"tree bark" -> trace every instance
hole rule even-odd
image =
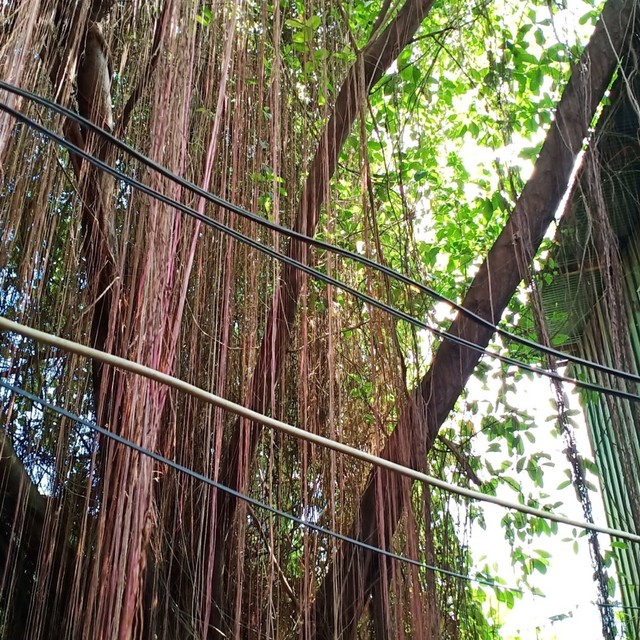
[[[10,624],[15,639],[25,637],[30,604],[34,589],[34,580],[47,510],[47,498],[41,495],[29,476],[7,433],[0,430],[0,494],[2,498],[0,505],[0,569],[3,583],[14,582],[14,595],[6,614],[7,618],[6,623]]]
[[[530,179],[523,190],[507,223],[493,245],[464,298],[463,306],[493,323],[497,323],[532,261],[566,191],[577,155],[582,148],[594,115],[615,70],[631,31],[631,17],[637,0],[608,0],[592,36],[568,82]],[[408,404],[401,410],[396,428],[389,438],[381,455],[393,461],[420,469],[437,436],[440,427],[453,407],[480,358],[479,352],[445,340],[436,352],[429,371],[413,392]],[[381,576],[379,555],[343,544],[318,592],[315,605],[315,625],[309,637],[318,639],[353,638],[364,607]],[[410,482],[377,468],[371,474],[360,500],[351,535],[370,544],[388,547],[410,495]],[[459,313],[448,331],[485,348],[494,332]]]

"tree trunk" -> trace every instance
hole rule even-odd
[[[608,0],[594,32],[568,82],[530,179],[523,190],[509,219],[490,251],[465,296],[463,307],[496,324],[522,280],[566,191],[577,155],[582,148],[590,125],[622,53],[630,31],[635,0]],[[414,391],[381,455],[395,462],[421,469],[440,427],[453,407],[480,358],[479,352],[445,339],[436,353],[429,371]],[[343,545],[318,592],[315,607],[315,627],[309,637],[325,640],[353,637],[364,607],[380,578],[380,557],[351,545]],[[389,545],[410,494],[410,482],[384,470],[376,469],[371,474],[360,500],[351,535],[373,545]],[[449,333],[484,347],[488,345],[492,331],[459,313],[450,328]]]

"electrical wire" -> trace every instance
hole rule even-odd
[[[550,356],[633,382],[640,383],[640,376],[567,353],[528,339],[503,329],[458,303],[441,294],[436,290],[397,271],[359,254],[288,228],[264,218],[246,209],[208,191],[172,172],[163,166],[147,157],[129,145],[80,115],[48,99],[0,80],[0,88],[30,100],[73,120],[96,133],[116,147],[143,164],[186,189],[210,202],[273,231],[357,262],[409,286],[417,288],[420,292],[446,304],[478,324],[509,340]]]
[[[259,413],[175,377],[138,363],[11,321],[0,315],[0,330],[17,333],[33,340],[101,362],[136,374],[166,385],[253,422],[279,431],[314,444],[328,448],[381,468],[398,473],[412,479],[467,498],[493,504],[532,516],[582,529],[593,531],[633,542],[640,542],[640,536],[630,532],[566,517],[552,512],[507,500],[453,484],[402,465],[331,439],[310,432]]]
[[[255,507],[265,510],[272,514],[290,521],[298,525],[377,554],[434,572],[497,589],[523,594],[524,592],[520,589],[503,585],[489,579],[477,577],[428,564],[412,558],[389,551],[326,528],[262,502],[216,481],[194,470],[123,437],[48,401],[25,390],[0,379],[0,386],[13,393],[20,395],[101,435],[170,467],[216,489],[224,492]],[[538,597],[542,594],[532,593]]]
[[[188,215],[221,232],[231,236],[238,241],[306,273],[312,277],[342,290],[363,302],[384,312],[444,339],[473,350],[511,366],[561,382],[569,383],[584,389],[640,403],[640,396],[623,390],[611,388],[563,375],[555,371],[550,371],[492,351],[473,342],[427,324],[402,311],[388,305],[340,281],[275,250],[167,196],[114,168],[95,157],[18,111],[0,102],[0,109],[77,155],[83,158],[106,173],[153,198]]]
[[[596,602],[595,605],[602,608],[609,608],[621,610],[631,610],[636,611],[640,610],[640,606],[630,605],[626,605],[622,603],[615,602],[611,603],[606,603]]]
[[[247,503],[303,527],[389,558],[398,561],[440,574],[489,587],[496,590],[505,591],[526,595],[524,591],[516,587],[507,586],[490,579],[464,574],[433,565],[374,546],[313,523],[260,501],[220,483],[175,461],[150,450],[104,428],[22,388],[6,382],[0,378],[0,386],[11,392],[22,396],[99,434],[170,467],[182,473]],[[609,603],[594,602],[594,605],[603,608],[612,608],[624,610],[640,610],[638,606],[625,605],[617,602]],[[536,597],[546,597],[543,593],[533,591],[529,594]]]

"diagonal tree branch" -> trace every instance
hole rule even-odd
[[[608,0],[592,36],[568,82],[530,179],[523,190],[509,219],[474,279],[463,301],[463,306],[495,324],[499,320],[534,256],[567,188],[577,155],[583,146],[590,125],[630,35],[633,15],[638,0]],[[408,403],[400,412],[398,423],[382,453],[385,458],[421,469],[442,424],[453,407],[480,358],[480,353],[446,340],[438,349],[429,371],[414,391]],[[314,639],[352,638],[368,598],[381,578],[380,561],[375,554],[343,544],[316,597]],[[371,474],[361,498],[351,534],[370,544],[389,546],[410,494],[410,483],[387,472],[376,468]],[[493,332],[459,313],[449,332],[484,347],[489,343]]]
[[[294,229],[310,236],[314,235],[329,181],[335,171],[339,154],[360,110],[360,101],[364,100],[360,87],[364,86],[367,93],[380,80],[386,70],[413,38],[421,23],[432,7],[434,0],[407,0],[385,29],[365,46],[350,69],[340,90],[332,113],[320,136],[318,148],[311,163],[298,206]],[[271,397],[271,391],[280,373],[294,323],[300,294],[307,275],[287,265],[283,270],[271,307],[257,362],[249,387],[246,404],[256,411],[268,413]],[[246,485],[247,460],[253,459],[260,432],[255,424],[247,433],[249,426],[240,423],[231,435],[221,469],[224,484],[243,490]],[[235,511],[235,501],[225,496],[219,496],[216,524],[215,554],[217,574],[214,579],[218,594],[213,598],[219,603],[226,598],[222,577],[226,535]],[[297,241],[291,241],[286,255],[306,264],[308,260],[308,245]]]
[[[433,4],[433,0],[408,0],[382,34],[367,45],[361,53],[362,62],[356,61],[349,71],[346,79],[340,90],[333,112],[323,131],[303,189],[294,227],[298,231],[310,236],[315,233],[328,182],[335,171],[339,155],[359,111],[359,102],[366,97],[359,95],[359,74],[363,72],[365,90],[369,92],[413,36]],[[252,379],[249,396],[252,407],[258,410],[266,409],[270,401],[270,390],[278,376],[294,322],[300,292],[307,275],[287,264],[283,270],[278,288],[274,296],[265,335],[261,347],[257,366]],[[308,244],[292,241],[286,255],[306,264],[308,260]]]

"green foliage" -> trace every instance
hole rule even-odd
[[[447,297],[460,300],[484,255],[502,229],[536,157],[564,83],[581,45],[571,33],[561,31],[546,2],[514,6],[501,2],[484,5],[436,6],[413,46],[404,51],[371,94],[363,127],[348,140],[339,163],[346,169],[333,183],[341,206],[336,208],[331,240],[390,265],[430,285]],[[481,406],[465,406],[472,418],[458,414],[441,434],[460,445],[472,471],[487,479],[482,489],[488,493],[511,491],[524,503],[556,510],[562,504],[546,492],[545,471],[553,466],[551,455],[539,444],[536,424],[517,396],[527,378],[509,371],[490,378],[492,369],[481,364],[476,375],[489,388],[499,387],[493,400]],[[502,522],[512,549],[512,560],[525,583],[546,572],[551,560],[544,550],[528,553],[533,540],[557,534],[557,524],[509,513]],[[394,284],[384,286],[363,269],[350,266],[351,277],[358,283],[376,283],[389,303],[433,324],[450,318],[430,300]],[[400,323],[395,330],[410,370],[410,384],[425,372],[431,350],[437,348],[437,340],[421,335]],[[505,318],[528,332],[534,327],[524,289],[512,302]],[[370,382],[350,378],[349,393],[365,402],[376,394]],[[430,460],[443,472],[464,478],[454,458],[433,455]],[[360,18],[364,8],[349,9],[349,29],[359,43],[363,39]],[[300,33],[300,44],[310,45],[311,29],[304,19],[288,25]],[[509,355],[539,364],[529,349],[509,346]],[[354,196],[354,183],[364,175],[369,181],[367,197]],[[473,448],[478,432],[487,440],[487,456]],[[513,593],[500,591],[499,602],[514,606]],[[480,508],[472,508],[472,518],[481,525],[484,519]],[[491,626],[476,627],[476,637],[484,637]],[[491,616],[485,602],[481,607],[487,621]],[[523,490],[523,475],[532,490]],[[590,7],[584,21],[593,19]],[[375,228],[367,221],[375,216]]]

